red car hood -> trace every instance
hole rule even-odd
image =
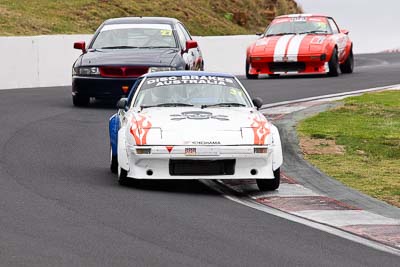
[[[318,53],[324,51],[325,45],[329,38],[329,36],[324,35],[304,34],[299,35],[289,35],[277,36],[265,37],[258,40],[254,43],[253,48],[251,52],[251,56],[275,57],[292,56],[300,54],[314,53]]]

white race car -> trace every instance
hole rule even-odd
[[[269,122],[258,109],[263,105],[260,98],[251,99],[243,86],[237,78],[228,74],[200,72],[176,72],[159,72],[147,74],[138,79],[127,98],[122,98],[118,103],[118,113],[111,117],[109,125],[111,149],[111,171],[118,173],[119,183],[124,185],[131,179],[256,179],[259,190],[276,190],[280,183],[280,170],[283,160],[280,136],[277,128]]]

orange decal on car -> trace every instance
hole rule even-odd
[[[269,127],[266,126],[267,122],[268,121],[264,118],[257,116],[256,116],[252,118],[253,121],[251,125],[252,128],[254,133],[254,144],[257,145],[264,145],[266,137],[270,134],[270,130]]]
[[[145,145],[147,142],[146,138],[147,134],[150,129],[152,125],[148,118],[148,117],[145,116],[141,114],[140,113],[137,117],[132,119],[132,123],[130,128],[130,132],[133,136],[137,145]]]

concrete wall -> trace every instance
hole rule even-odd
[[[15,37],[0,37],[0,56],[2,64],[0,66],[0,89],[37,87],[58,86],[71,85],[71,68],[73,63],[81,52],[72,48],[75,41],[89,41],[92,35],[51,35],[49,36]],[[258,36],[215,36],[211,37],[194,37],[198,42],[203,52],[205,63],[205,69],[208,71],[216,71],[229,72],[235,74],[244,74],[245,55],[246,47]]]
[[[245,75],[245,68],[246,48],[259,37],[255,35],[241,35],[239,36],[223,36],[201,37],[193,37],[193,39],[197,40],[203,53],[205,64],[205,70],[210,71],[216,71],[232,73],[238,75]]]

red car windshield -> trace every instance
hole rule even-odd
[[[281,18],[275,19],[267,29],[265,33],[266,36],[282,35],[287,34],[332,34],[332,31],[330,27],[326,18],[322,17],[307,17],[301,16],[303,17]]]

